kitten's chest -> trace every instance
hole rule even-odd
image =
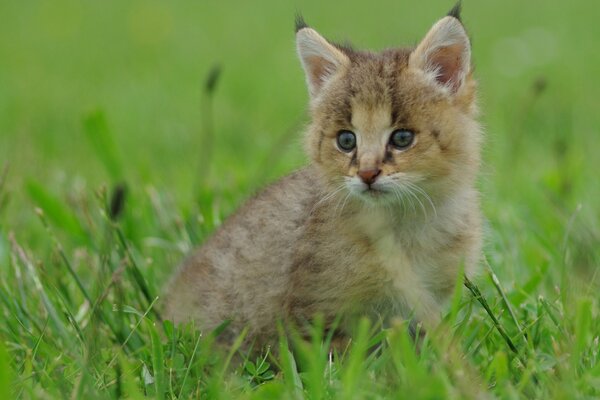
[[[371,250],[368,257],[371,262],[384,270],[394,282],[409,282],[415,279],[413,250],[408,246],[407,241],[399,237],[398,230],[394,223],[381,214],[371,214],[360,217],[358,225],[360,232],[368,238]]]
[[[426,304],[431,302],[432,297],[427,284],[429,275],[435,267],[432,257],[427,253],[434,250],[428,250],[427,245],[420,242],[419,238],[422,234],[417,227],[413,230],[394,224],[393,220],[381,214],[370,214],[360,218],[358,226],[369,239],[371,246],[369,261],[373,268],[382,270],[388,278],[392,288],[405,302],[414,305],[416,301]]]

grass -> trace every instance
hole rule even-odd
[[[444,2],[350,2],[342,8],[332,2],[238,4],[147,1],[93,3],[59,0],[49,3],[30,1],[0,3],[0,50],[0,188],[0,398],[343,398],[595,398],[600,396],[599,336],[600,194],[598,157],[600,62],[594,39],[599,33],[593,1],[541,5],[516,1],[464,3],[464,20],[472,34],[486,135],[485,162],[480,182],[486,218],[486,259],[480,276],[464,288],[460,280],[441,329],[427,334],[417,352],[404,321],[383,330],[363,320],[351,345],[333,356],[317,323],[310,343],[284,337],[268,354],[249,357],[232,348],[220,348],[213,343],[218,331],[200,333],[191,326],[176,327],[160,318],[161,289],[172,270],[190,249],[198,245],[252,192],[304,163],[299,135],[305,122],[306,94],[303,75],[293,52],[293,14],[300,9],[308,22],[333,39],[351,38],[358,46],[373,48],[414,43],[451,4]]]

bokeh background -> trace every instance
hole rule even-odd
[[[175,204],[186,208],[197,201],[197,190],[210,191],[221,205],[220,213],[228,214],[249,192],[304,163],[301,135],[306,116],[307,93],[294,46],[293,21],[295,13],[302,12],[309,24],[332,40],[352,42],[356,47],[374,49],[415,44],[435,21],[453,5],[446,1],[308,2],[264,1],[256,2],[60,1],[6,1],[0,4],[0,164],[11,164],[5,184],[12,196],[0,214],[0,224],[15,230],[34,233],[30,182],[62,198],[75,190],[90,192],[102,184],[124,179],[133,192],[149,185],[171,194]],[[522,235],[523,241],[536,232],[557,241],[566,232],[566,221],[576,212],[585,231],[582,246],[597,245],[599,197],[597,150],[600,121],[600,53],[597,49],[599,7],[594,1],[569,1],[465,1],[463,19],[471,35],[486,136],[482,186],[484,203],[494,221],[505,219],[511,232],[506,240]],[[109,166],[98,152],[93,125],[93,119],[108,130]],[[202,92],[208,73],[216,64],[222,70],[211,101]],[[523,218],[530,223],[535,215],[537,224],[523,226]]]
[[[0,164],[9,166],[3,184],[7,193],[0,215],[3,237],[10,231],[31,242],[44,232],[32,210],[41,197],[54,197],[72,206],[78,196],[91,196],[100,187],[126,181],[129,191],[143,202],[150,187],[165,195],[174,209],[190,210],[200,204],[203,213],[220,220],[256,189],[305,163],[301,138],[306,115],[307,93],[294,45],[293,20],[297,12],[325,36],[336,41],[351,41],[356,47],[374,49],[415,44],[435,21],[453,5],[446,1],[308,2],[263,1],[259,2],[73,1],[41,1],[1,2],[0,12]],[[597,49],[599,6],[593,1],[550,2],[465,1],[463,19],[472,37],[475,71],[479,82],[482,119],[486,134],[481,187],[489,225],[489,255],[502,258],[503,273],[516,280],[522,262],[538,265],[552,264],[542,247],[559,247],[571,260],[573,270],[593,276],[598,262],[599,160],[597,156],[600,121],[600,53]],[[206,92],[206,80],[214,67],[221,71],[211,96]],[[523,248],[532,253],[523,259]],[[131,210],[134,226],[136,209]]]

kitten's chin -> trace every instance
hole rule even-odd
[[[366,188],[361,190],[355,190],[354,193],[355,197],[371,205],[382,204],[387,204],[397,199],[393,192],[382,189],[372,188]]]
[[[368,185],[357,179],[352,179],[347,181],[346,186],[350,193],[351,197],[360,203],[371,207],[384,206],[388,206],[392,203],[397,202],[399,199],[398,195],[394,192],[393,188],[388,185],[378,182],[372,185]]]

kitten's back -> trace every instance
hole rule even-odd
[[[211,238],[185,261],[167,288],[166,295],[166,317],[178,323],[194,319],[205,329],[214,328],[227,319],[232,319],[230,334],[237,334],[244,323],[250,323],[254,335],[259,335],[261,330],[272,330],[272,323],[281,310],[284,292],[287,286],[294,245],[302,234],[305,223],[320,195],[321,189],[313,169],[309,167],[291,174],[266,188],[245,204],[220,227]]]

